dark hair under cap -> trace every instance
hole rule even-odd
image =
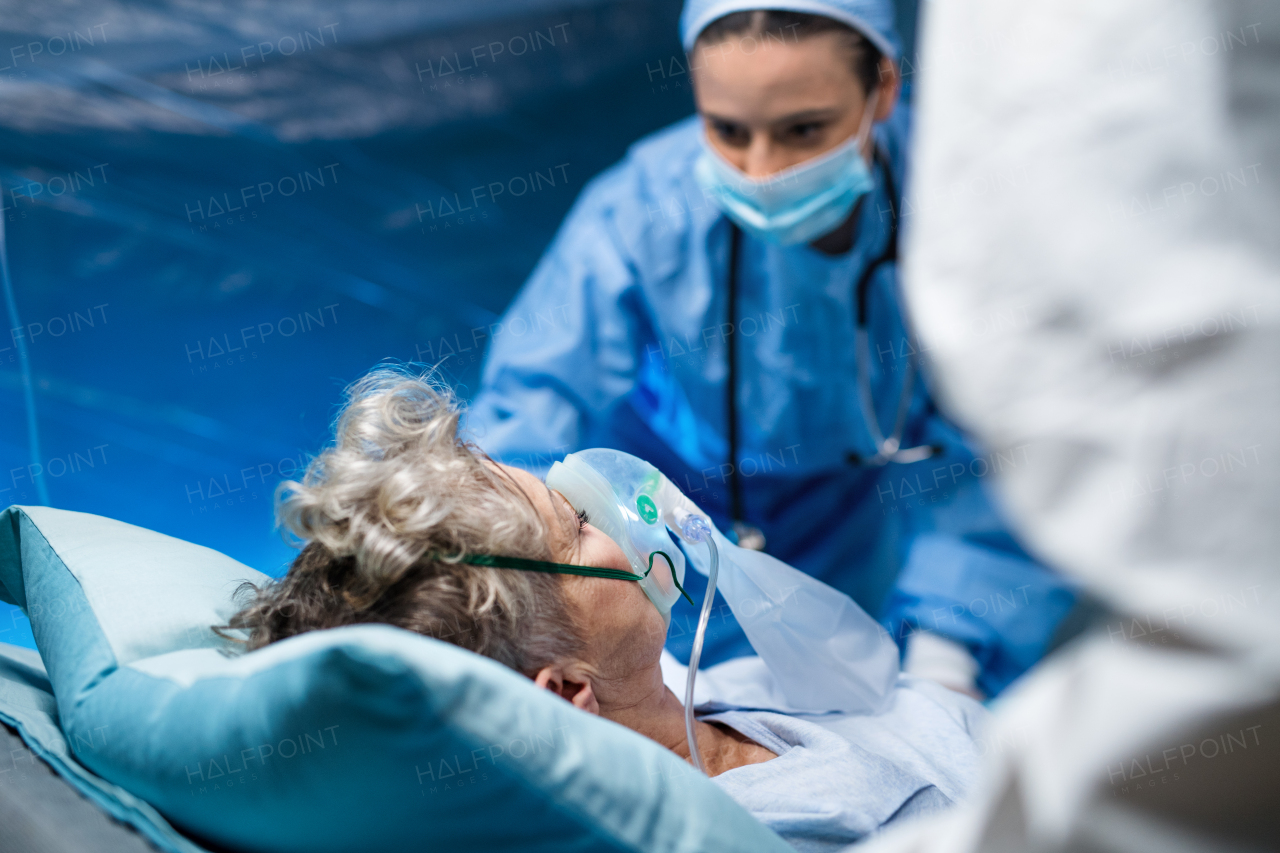
[[[754,37],[762,41],[772,36],[781,42],[800,41],[828,32],[838,33],[851,58],[853,72],[863,87],[865,93],[869,95],[881,82],[880,66],[881,52],[863,35],[847,24],[822,15],[780,10],[760,9],[734,12],[712,21],[698,35],[693,48],[720,43],[734,37]]]

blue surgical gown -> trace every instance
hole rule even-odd
[[[480,387],[466,422],[480,446],[499,460],[541,472],[564,454],[595,445],[618,448],[653,462],[723,527],[730,521],[726,342],[737,335],[738,469],[746,520],[763,530],[770,553],[846,592],[879,617],[899,641],[913,629],[927,629],[964,644],[980,663],[979,687],[993,695],[1042,656],[1056,626],[1074,601],[1066,582],[1032,561],[1010,537],[983,492],[982,480],[1006,465],[1025,464],[1025,459],[975,456],[958,430],[938,414],[921,379],[914,382],[903,445],[939,444],[945,452],[918,463],[861,468],[847,459],[876,453],[858,406],[854,336],[854,283],[889,240],[893,206],[883,170],[876,168],[876,188],[859,202],[852,250],[830,257],[806,245],[778,247],[742,235],[736,321],[727,318],[728,221],[696,185],[692,167],[701,147],[696,115],[645,138],[585,188],[542,260],[493,333]],[[883,431],[892,429],[908,358],[922,358],[902,321],[894,264],[885,264],[873,277],[869,293],[870,381]],[[708,631],[705,665],[752,652],[727,607],[717,606]],[[908,115],[902,107],[875,134],[902,188]],[[683,601],[675,609],[667,647],[687,661],[697,613]],[[689,572],[690,592],[699,603],[705,579]]]

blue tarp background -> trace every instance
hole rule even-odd
[[[215,548],[269,574],[281,574],[293,554],[272,526],[271,493],[324,445],[341,388],[383,358],[439,362],[465,396],[474,393],[485,343],[493,335],[520,331],[495,325],[585,182],[620,157],[632,140],[693,112],[688,78],[663,72],[680,52],[676,31],[680,0],[472,0],[468,2],[75,2],[40,4],[0,2],[0,182],[10,279],[0,332],[0,505],[43,503],[117,518]],[[0,641],[33,646],[28,622],[18,609],[0,604]],[[899,17],[908,45],[914,34],[914,3],[905,3]]]

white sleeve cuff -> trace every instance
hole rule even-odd
[[[908,674],[933,680],[946,687],[963,692],[976,693],[975,679],[979,669],[978,663],[964,645],[927,631],[916,631],[909,635],[903,669]]]

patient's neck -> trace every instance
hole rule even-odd
[[[664,746],[686,760],[690,760],[690,752],[686,735],[683,704],[663,682],[660,665],[655,663],[651,669],[640,670],[622,679],[598,686],[596,692],[600,715],[632,729]],[[714,776],[733,768],[777,757],[773,753],[733,731],[701,722],[695,722],[695,732],[700,752],[709,775]]]

